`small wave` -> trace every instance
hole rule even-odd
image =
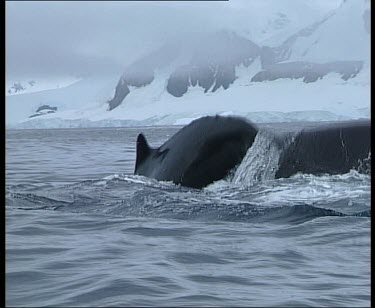
[[[149,186],[162,187],[179,187],[179,185],[175,185],[172,181],[158,181],[154,179],[139,175],[118,174],[114,174],[114,175],[107,176],[102,179],[109,181],[118,180],[120,180],[129,183],[140,184]]]
[[[61,210],[74,212],[101,213],[106,215],[168,218],[190,220],[220,220],[258,222],[264,221],[275,222],[298,222],[323,216],[337,216],[354,215],[360,217],[370,217],[370,175],[362,174],[353,170],[346,174],[340,175],[321,175],[297,174],[289,178],[276,179],[258,182],[248,187],[244,187],[227,179],[218,181],[201,190],[192,189],[176,185],[170,182],[163,182],[137,175],[121,174],[113,174],[97,180],[89,180],[65,186],[38,190],[34,193],[17,193],[8,188],[6,198],[7,206],[21,209],[40,209]]]
[[[36,210],[47,209],[54,210],[62,206],[68,205],[69,203],[62,201],[49,198],[35,194],[29,193],[16,193],[10,192],[6,194],[6,206],[10,208],[14,208],[26,210]]]
[[[143,190],[135,193],[129,199],[116,202],[110,206],[102,200],[95,198],[87,198],[80,196],[76,196],[75,201],[70,203],[60,201],[32,194],[9,194],[6,202],[18,200],[12,205],[18,209],[37,210],[43,209],[76,211],[85,212],[96,212],[114,215],[126,216],[157,217],[190,220],[212,220],[235,221],[262,222],[287,222],[300,223],[317,217],[328,216],[348,216],[340,212],[330,209],[322,208],[306,204],[290,206],[284,206],[266,207],[236,200],[224,200],[217,197],[213,198],[204,194],[194,195],[187,193],[177,193],[173,194],[156,190],[146,192]],[[369,217],[372,213],[364,211],[354,216],[365,217]]]
[[[291,178],[298,179],[319,179],[327,181],[332,181],[349,180],[364,181],[368,181],[371,179],[371,175],[363,173],[361,173],[357,170],[353,169],[351,169],[348,173],[332,175],[328,174],[317,175],[302,173],[298,173],[292,176],[291,177]]]

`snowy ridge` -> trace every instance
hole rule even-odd
[[[299,80],[292,80],[280,79],[272,82],[272,91],[269,91],[271,82],[252,83],[240,78],[236,80],[233,86],[226,90],[220,89],[214,93],[204,94],[204,90],[199,87],[194,87],[182,98],[177,98],[170,95],[157,84],[165,84],[165,79],[156,77],[149,87],[136,88],[130,93],[126,103],[108,113],[106,100],[95,99],[89,104],[78,109],[69,108],[61,101],[61,111],[36,118],[22,120],[14,124],[8,122],[11,117],[23,111],[25,118],[39,107],[41,103],[50,101],[51,97],[56,98],[62,92],[55,90],[43,96],[44,92],[38,93],[36,103],[28,112],[17,108],[18,104],[22,103],[26,105],[30,95],[24,97],[25,101],[16,101],[14,107],[18,110],[6,109],[12,115],[7,117],[7,125],[13,124],[13,128],[41,128],[111,126],[174,125],[186,124],[190,121],[201,116],[218,114],[225,115],[235,114],[245,116],[255,122],[315,121],[320,120],[327,121],[370,118],[370,101],[369,80],[360,74],[356,78],[344,81],[335,73],[313,83],[304,83]],[[72,98],[71,102],[78,102],[82,94],[78,93],[69,93]],[[109,86],[105,92],[109,96],[112,90]],[[152,94],[152,106],[148,103]],[[94,96],[98,93],[92,92]]]
[[[64,88],[7,96],[6,103],[6,124],[8,128],[43,128],[163,125],[184,125],[199,117],[207,115],[238,115],[246,117],[255,122],[318,121],[331,121],[370,118],[370,35],[367,28],[369,3],[363,0],[347,0],[337,9],[324,17],[315,15],[316,19],[307,27],[306,23],[295,21],[303,18],[291,10],[287,12],[280,7],[272,9],[277,19],[268,19],[266,24],[254,21],[258,25],[251,34],[245,35],[240,28],[224,24],[226,31],[207,40],[213,45],[204,46],[205,42],[190,46],[188,40],[182,45],[170,44],[137,61],[120,76],[100,76],[84,78]],[[42,104],[57,108],[56,113],[46,113],[37,117],[29,118]],[[124,87],[124,91],[112,107],[108,103],[117,96],[116,84]],[[228,44],[248,50],[249,54],[241,52],[228,53]],[[268,69],[268,78],[253,78]],[[288,35],[273,37],[279,31],[287,31]],[[225,49],[209,53],[213,46]],[[166,57],[163,48],[170,51],[170,56]],[[259,44],[268,41],[268,47],[253,44]],[[268,60],[276,65],[266,66]],[[237,25],[248,26],[238,21]]]
[[[356,61],[361,60],[369,67],[370,53],[370,31],[368,27],[369,20],[370,2],[365,0],[351,0],[343,2],[339,9],[328,18],[324,19],[322,23],[309,35],[305,36],[301,35],[297,38],[292,47],[289,61],[307,61],[319,63],[331,61]],[[338,36],[344,36],[339,40]]]

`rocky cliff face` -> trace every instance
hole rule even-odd
[[[303,78],[303,82],[309,83],[310,82],[314,82],[332,72],[340,74],[343,80],[347,80],[356,76],[362,68],[363,64],[363,61],[340,61],[324,63],[317,63],[305,62],[299,61],[301,62],[295,62],[279,63],[267,66],[251,78],[252,82],[270,81],[282,78],[288,78],[292,79],[299,78]]]
[[[119,81],[116,87],[114,97],[108,102],[110,111],[120,105],[126,96],[130,93],[129,86],[140,87],[145,86],[149,84],[153,81],[154,77],[154,71],[152,67],[144,67],[143,69],[137,68],[139,69],[129,68]]]
[[[29,118],[31,118],[48,114],[56,112],[58,108],[57,107],[53,107],[48,105],[43,105],[39,107],[38,107],[35,113],[29,116]]]
[[[369,62],[369,52],[370,18],[369,1],[345,1],[339,9],[330,13],[320,20],[307,27],[301,29],[289,37],[276,47],[260,46],[248,39],[233,32],[223,31],[200,37],[194,44],[183,43],[183,37],[178,43],[166,45],[148,56],[141,59],[126,69],[116,87],[113,99],[109,101],[109,110],[114,109],[122,103],[131,90],[128,86],[141,87],[149,85],[154,80],[155,70],[168,67],[168,75],[165,81],[165,90],[174,97],[183,97],[193,86],[202,88],[204,93],[215,92],[220,88],[227,89],[236,81],[236,68],[240,66],[248,67],[256,59],[260,59],[261,67],[257,72],[253,72],[248,77],[249,82],[257,82],[270,81],[282,78],[296,79],[301,78],[303,82],[309,83],[317,81],[330,73],[338,73],[344,81],[354,77],[362,70],[365,62]]]
[[[108,111],[112,110],[120,105],[125,98],[130,92],[129,86],[138,87],[142,87],[151,83],[154,79],[154,73],[156,69],[164,67],[173,61],[178,56],[179,48],[173,44],[167,44],[158,50],[142,58],[126,68],[124,73],[116,85],[114,97],[108,102],[109,106]]]
[[[200,47],[195,50],[190,63],[181,67],[177,67],[168,80],[167,86],[167,90],[172,96],[180,97],[185,94],[190,86],[198,86],[203,88],[205,93],[209,91],[214,92],[221,87],[227,89],[233,83],[236,78],[235,71],[235,67],[240,65],[249,66],[260,54],[260,48],[254,43],[233,33],[221,32],[223,33],[217,33],[207,39]]]
[[[121,104],[124,99],[130,92],[129,86],[140,87],[150,84],[154,79],[154,73],[156,69],[165,67],[172,64],[181,54],[185,54],[183,64],[177,64],[172,70],[167,82],[166,89],[168,93],[176,97],[181,97],[187,92],[189,87],[193,87],[198,86],[204,89],[205,94],[207,91],[214,92],[221,87],[226,90],[236,79],[235,68],[240,65],[249,66],[256,58],[260,56],[261,48],[251,41],[229,32],[224,31],[204,37],[204,41],[196,46],[188,47],[184,46],[184,51],[181,47],[167,45],[154,53],[138,61],[126,69],[123,75],[116,86],[114,98],[109,101],[109,110],[112,110]]]

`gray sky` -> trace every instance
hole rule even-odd
[[[181,37],[190,33],[197,33],[215,31],[241,22],[240,15],[246,20],[246,12],[252,13],[258,7],[263,11],[267,5],[274,3],[285,5],[293,5],[304,0],[232,0],[225,2],[216,2],[170,1],[166,2],[120,1],[113,2],[109,1],[44,1],[6,1],[6,65],[7,77],[38,74],[51,74],[56,75],[69,74],[117,72],[121,74],[125,66],[141,56],[146,54],[177,35]],[[338,6],[341,0],[305,0],[315,11],[325,12]]]

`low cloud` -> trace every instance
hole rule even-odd
[[[257,1],[232,0],[228,1],[198,2],[183,2],[103,1],[58,1],[54,2],[36,1],[6,1],[6,68],[7,76],[13,76],[39,74],[77,74],[114,72],[121,73],[125,66],[175,37],[188,37],[198,33],[216,31],[247,20],[247,13],[251,14],[255,10],[264,8],[280,2],[280,0],[261,0]],[[336,7],[341,0],[315,0],[311,6],[313,10],[325,12]],[[302,0],[285,0],[285,5],[293,5]]]

